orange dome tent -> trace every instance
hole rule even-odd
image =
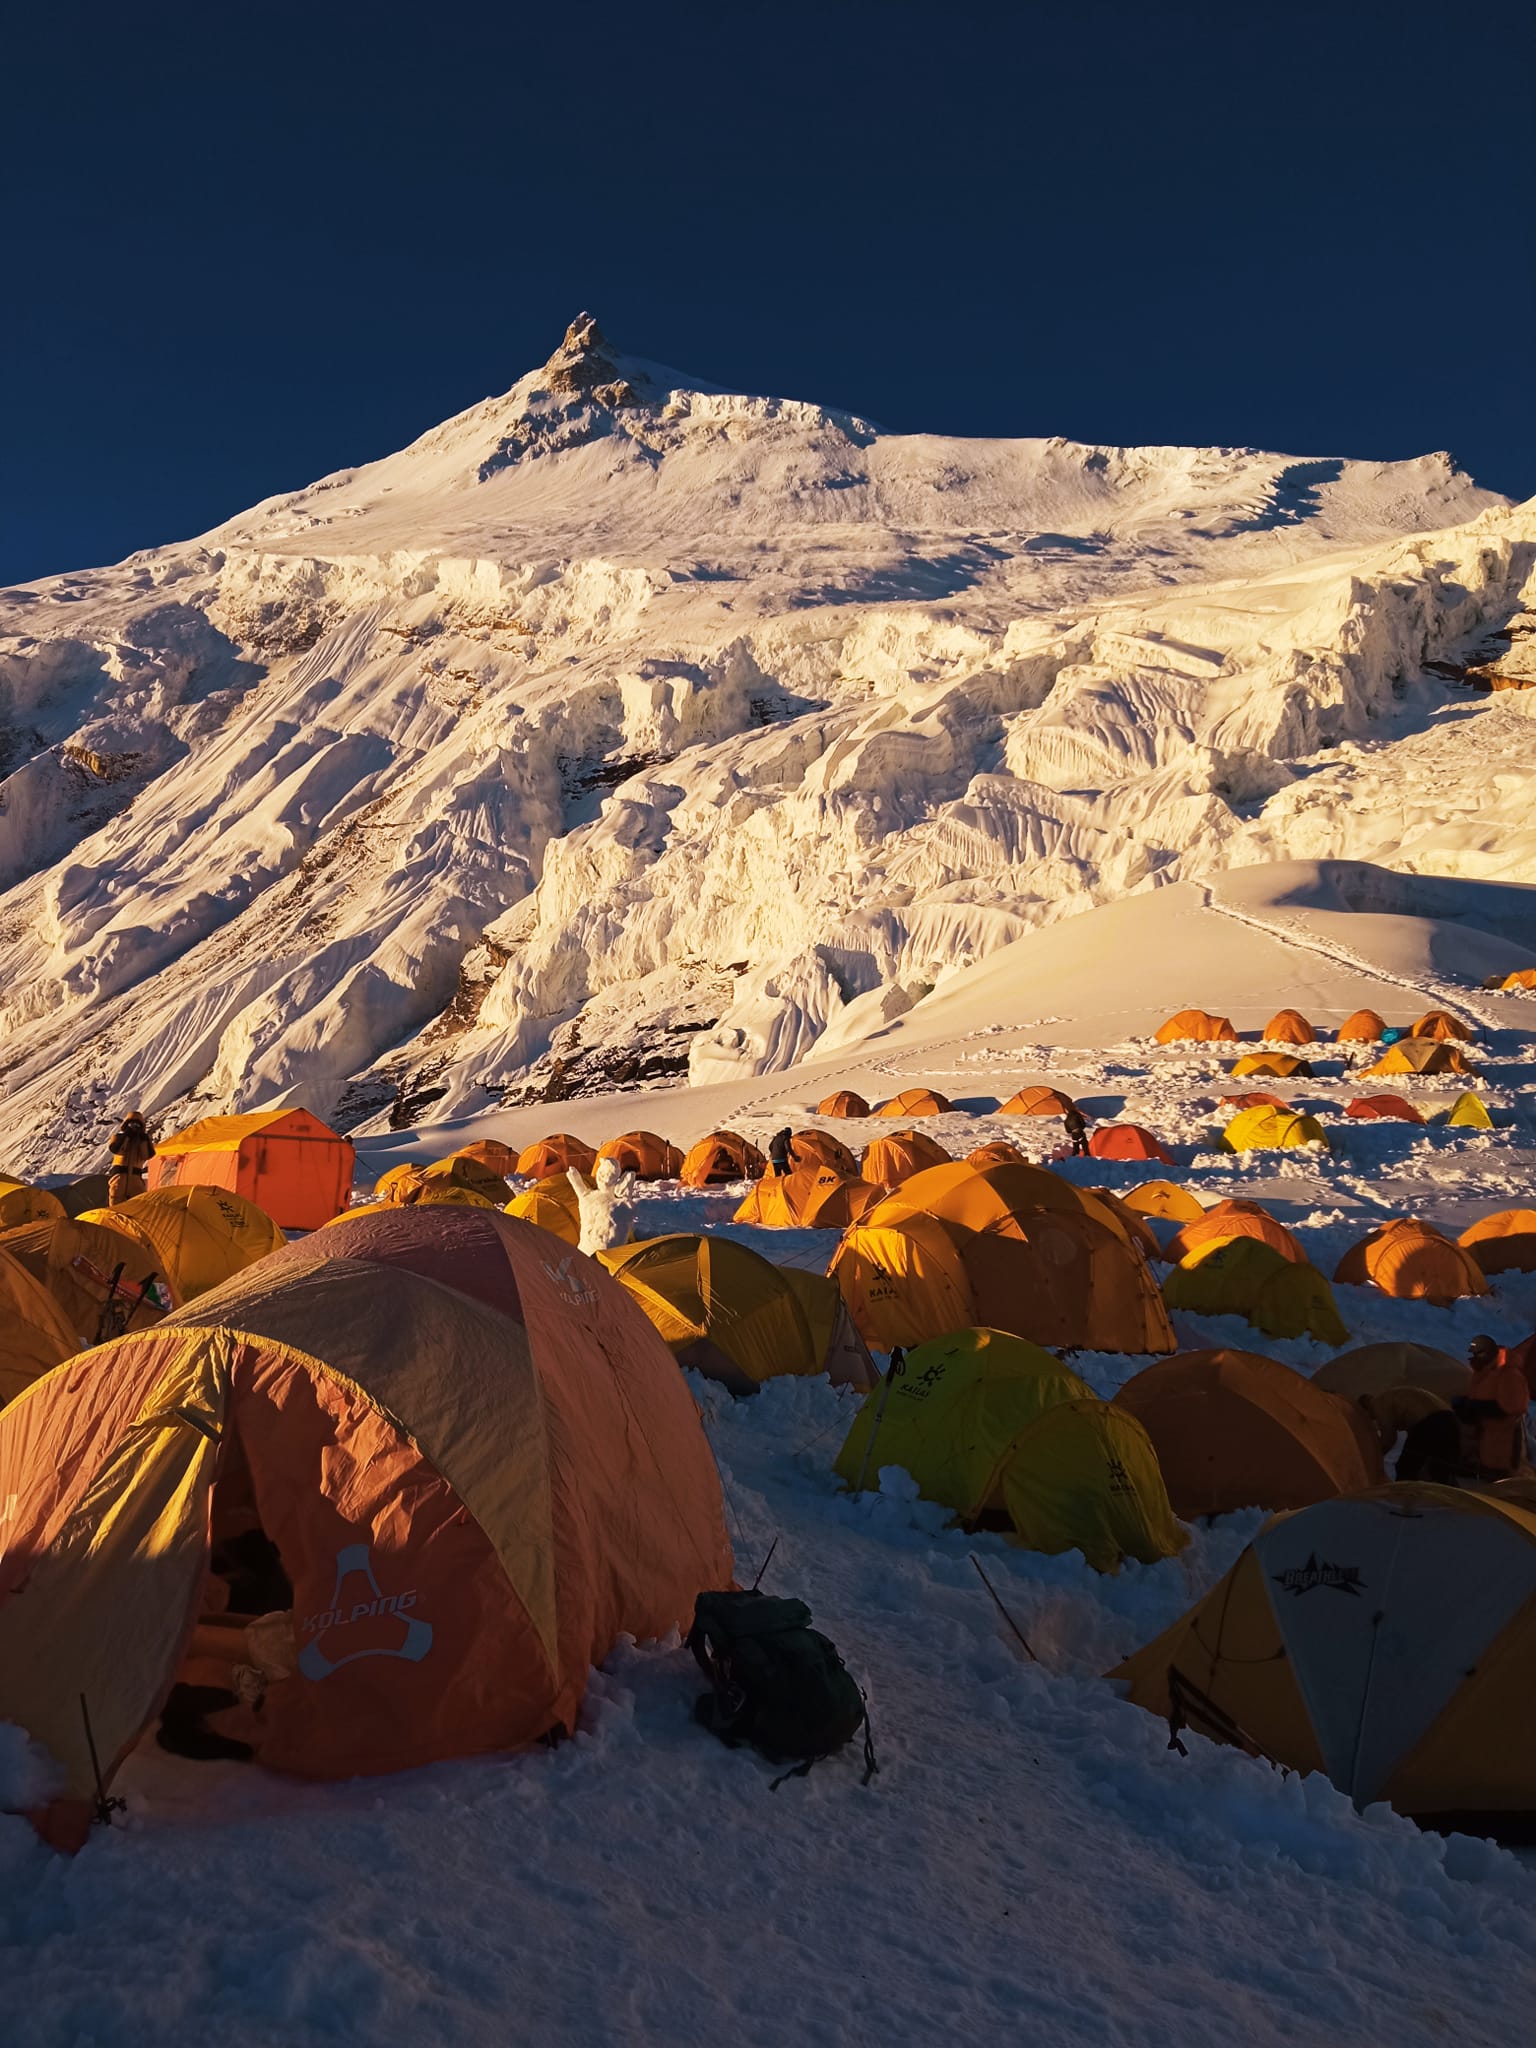
[[[880,1189],[860,1178],[847,1178],[826,1167],[812,1165],[781,1176],[767,1175],[755,1183],[734,1214],[733,1222],[771,1228],[846,1229],[880,1199]]]
[[[45,1284],[26,1269],[22,1262],[0,1250],[0,1408],[20,1394],[27,1386],[81,1349],[77,1331],[64,1307]]]
[[[1536,967],[1514,971],[1503,978],[1498,985],[1499,989],[1504,992],[1536,991]]]
[[[984,1145],[966,1155],[964,1163],[975,1168],[1007,1164],[1026,1165],[1030,1163],[1023,1152],[1009,1141],[997,1140]]]
[[[1354,1285],[1371,1284],[1393,1298],[1424,1299],[1440,1307],[1459,1299],[1487,1294],[1487,1282],[1473,1253],[1444,1237],[1434,1226],[1415,1219],[1394,1219],[1383,1224],[1344,1253],[1335,1271],[1334,1281]]]
[[[928,1089],[908,1089],[877,1105],[872,1114],[882,1117],[923,1117],[949,1113],[953,1107],[948,1098]]]
[[[1358,1120],[1399,1120],[1422,1125],[1425,1121],[1421,1112],[1401,1096],[1385,1093],[1353,1099],[1344,1107],[1345,1117]]]
[[[1272,1247],[1291,1263],[1305,1263],[1305,1254],[1291,1233],[1258,1205],[1240,1199],[1222,1200],[1196,1221],[1186,1224],[1168,1244],[1166,1255],[1170,1262],[1180,1264],[1192,1261],[1215,1246],[1240,1237],[1253,1238]]]
[[[843,1118],[862,1118],[871,1115],[870,1107],[864,1098],[850,1091],[845,1090],[834,1093],[817,1104],[816,1114],[825,1116]]]
[[[791,1162],[795,1168],[826,1167],[847,1179],[857,1178],[859,1173],[858,1161],[853,1152],[835,1135],[816,1129],[809,1129],[793,1133],[790,1149]]]
[[[1435,1041],[1454,1040],[1470,1041],[1475,1034],[1468,1025],[1442,1009],[1432,1009],[1419,1018],[1409,1029],[1408,1037]]]
[[[1096,1202],[1108,1209],[1121,1226],[1123,1235],[1142,1252],[1143,1256],[1149,1260],[1161,1259],[1163,1255],[1159,1241],[1142,1214],[1133,1209],[1111,1190],[1103,1188],[1090,1190]]]
[[[559,1133],[545,1137],[523,1149],[517,1156],[514,1169],[519,1176],[542,1180],[574,1169],[590,1177],[598,1155],[596,1149],[585,1141],[565,1133]]]
[[[173,1136],[157,1139],[157,1156],[150,1161],[147,1174],[148,1191],[192,1183],[231,1190],[259,1208],[283,1230],[314,1230],[347,1207],[356,1164],[353,1143],[328,1127],[308,1111],[297,1107],[202,1119]]]
[[[1293,1056],[1270,1051],[1262,1051],[1240,1057],[1229,1070],[1233,1079],[1258,1075],[1282,1078],[1311,1077],[1313,1070],[1310,1064]]]
[[[1012,1220],[1008,1230],[972,1230],[923,1212],[883,1225],[876,1210],[846,1233],[829,1268],[862,1335],[874,1348],[909,1345],[964,1327],[991,1327],[1042,1344],[1134,1353],[1169,1351],[1175,1347],[1171,1329],[1145,1260],[1099,1218],[1083,1213],[1047,1211]]]
[[[79,1705],[82,1697],[106,1782],[154,1719],[188,1650],[197,1668],[244,1666],[266,1682],[259,1706],[233,1710],[259,1761],[297,1776],[348,1778],[529,1745],[575,1723],[589,1674],[623,1634],[648,1639],[689,1624],[698,1592],[729,1583],[732,1566],[717,1475],[693,1402],[665,1345],[621,1289],[577,1253],[552,1266],[544,1234],[498,1214],[435,1209],[345,1220],[158,1325],[73,1360],[0,1413],[0,1477],[10,1501],[9,1550],[28,1561],[23,1599],[14,1576],[0,1582],[0,1714],[49,1751],[64,1781],[45,1823],[52,1838],[80,1840],[99,1789]],[[207,1600],[211,1549],[260,1530],[293,1588],[285,1616],[215,1612]],[[88,1501],[95,1535],[86,1550],[53,1538]]]
[[[1170,1018],[1154,1033],[1156,1042],[1162,1044],[1190,1042],[1238,1042],[1238,1035],[1228,1018],[1216,1016],[1197,1009],[1185,1009]]]
[[[1089,1140],[1089,1156],[1103,1160],[1140,1161],[1154,1160],[1171,1165],[1176,1163],[1173,1155],[1154,1134],[1135,1124],[1120,1123],[1098,1126]]]
[[[1266,1356],[1239,1350],[1216,1349],[1184,1353],[1146,1367],[1118,1390],[1113,1403],[1141,1421],[1153,1443],[1175,1513],[1184,1520],[1256,1507],[1282,1511],[1382,1483],[1383,1473],[1376,1435],[1350,1401],[1322,1390],[1290,1368]]]
[[[997,1114],[1059,1118],[1074,1106],[1073,1099],[1055,1088],[1040,1085],[1025,1087],[1001,1105]]]
[[[494,1177],[504,1181],[519,1172],[518,1162],[519,1154],[513,1147],[494,1139],[476,1140],[458,1149],[452,1156],[468,1160],[485,1169]]]
[[[861,1157],[859,1169],[861,1177],[879,1187],[892,1188],[917,1173],[950,1161],[950,1155],[934,1140],[919,1132],[908,1130],[873,1140],[865,1149]]]
[[[1144,1216],[1157,1217],[1185,1223],[1198,1221],[1206,1212],[1203,1204],[1187,1189],[1165,1179],[1155,1179],[1142,1184],[1122,1197],[1124,1206]]]
[[[950,1162],[913,1176],[883,1197],[868,1219],[875,1224],[900,1223],[917,1214],[931,1215],[965,1230],[1015,1234],[1023,1218],[1050,1213],[1082,1214],[1091,1217],[1129,1248],[1136,1233],[1099,1192],[1082,1188],[1047,1169],[1027,1164],[975,1168],[964,1162]]]
[[[1266,1042],[1303,1045],[1316,1043],[1316,1034],[1311,1024],[1295,1008],[1286,1008],[1277,1013],[1264,1027],[1262,1037]]]
[[[1390,1341],[1354,1347],[1333,1357],[1313,1375],[1313,1385],[1354,1401],[1404,1387],[1430,1391],[1449,1401],[1466,1393],[1471,1377],[1470,1365],[1442,1350],[1405,1341]]]
[[[695,1187],[715,1187],[760,1177],[767,1170],[767,1160],[757,1148],[736,1133],[717,1131],[697,1141],[685,1155],[677,1176],[684,1185]]]
[[[1340,1025],[1336,1034],[1336,1043],[1374,1043],[1380,1041],[1387,1027],[1384,1019],[1371,1009],[1362,1009],[1355,1012]]]
[[[1487,1215],[1462,1232],[1458,1244],[1471,1253],[1485,1275],[1507,1271],[1536,1272],[1536,1208],[1510,1208]]]
[[[677,1148],[655,1134],[647,1131],[636,1131],[608,1140],[597,1150],[596,1159],[611,1159],[624,1171],[633,1173],[642,1181],[679,1178],[684,1157]]]
[[[1368,1077],[1411,1074],[1434,1075],[1444,1073],[1471,1074],[1473,1070],[1459,1044],[1453,1042],[1409,1037],[1390,1046],[1378,1060],[1362,1072]]]

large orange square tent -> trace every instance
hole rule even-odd
[[[285,1230],[318,1229],[348,1205],[356,1158],[352,1142],[329,1128],[308,1110],[294,1107],[203,1119],[171,1137],[157,1140],[157,1154],[148,1168],[149,1189],[194,1183],[228,1189],[253,1202]]]

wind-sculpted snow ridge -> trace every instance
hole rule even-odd
[[[615,353],[585,316],[545,366],[391,456],[267,502],[195,541],[0,594],[0,1015],[10,1168],[68,1170],[98,1160],[105,1122],[130,1096],[164,1123],[297,1097],[351,1127],[380,1128],[594,1086],[775,1071],[889,1024],[948,971],[1034,928],[1128,892],[1251,861],[1355,856],[1428,873],[1536,880],[1530,695],[1489,685],[1523,680],[1536,601],[1536,507],[1510,508],[1437,456],[1399,463],[1294,460],[1251,450],[1129,449],[900,435],[814,404],[734,395]]]

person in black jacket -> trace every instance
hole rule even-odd
[[[790,1173],[792,1154],[792,1130],[788,1127],[784,1127],[769,1139],[769,1159],[775,1176],[782,1176]]]
[[[1089,1156],[1089,1146],[1087,1136],[1087,1120],[1074,1102],[1063,1114],[1062,1121],[1072,1156]]]

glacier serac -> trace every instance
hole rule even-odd
[[[546,365],[392,456],[270,500],[196,540],[0,593],[0,965],[10,1170],[71,1170],[97,1161],[106,1118],[131,1098],[168,1128],[219,1111],[296,1098],[358,1130],[474,1112],[525,1091],[689,1073],[700,1082],[780,1069],[908,1014],[945,975],[1031,929],[1128,893],[1253,862],[1352,857],[1411,872],[1536,882],[1536,693],[1468,691],[1460,679],[1536,680],[1536,503],[1514,508],[1436,455],[1400,462],[1295,459],[1244,449],[1115,448],[900,434],[813,404],[735,395],[616,353],[584,315]]]

